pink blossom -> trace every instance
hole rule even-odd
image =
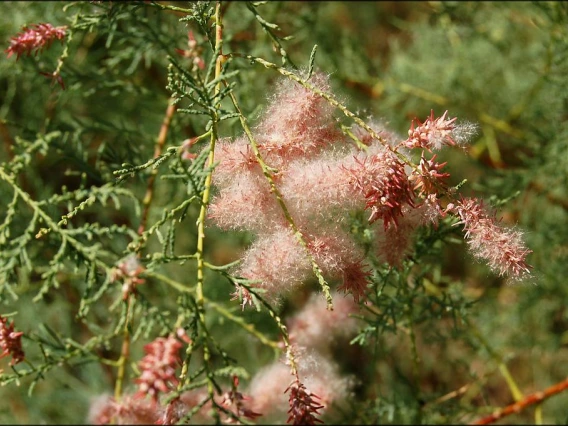
[[[465,236],[468,240],[469,247],[475,256],[487,261],[490,268],[501,275],[510,274],[513,278],[522,279],[530,273],[530,267],[526,262],[526,256],[533,251],[526,248],[522,240],[522,232],[511,229],[507,229],[498,225],[494,214],[489,214],[485,209],[481,201],[473,198],[464,198],[458,202],[456,206],[448,205],[448,210],[456,212],[464,226]]]
[[[233,376],[233,383],[232,390],[224,393],[220,404],[232,412],[239,417],[243,417],[254,420],[258,417],[262,416],[262,414],[256,412],[250,408],[251,398],[243,394],[237,390],[239,384],[239,380],[237,376]]]
[[[365,297],[367,289],[369,283],[368,279],[371,273],[366,269],[366,265],[361,261],[346,264],[342,271],[342,284],[338,287],[338,291],[349,293],[353,296],[353,300],[357,303],[363,298]]]
[[[25,357],[25,354],[22,348],[21,338],[24,332],[16,332],[14,329],[14,325],[13,320],[8,326],[8,319],[3,317],[0,314],[0,348],[2,351],[0,358],[8,356],[12,357],[10,365],[14,365],[23,361]]]
[[[205,63],[201,55],[202,49],[198,45],[194,35],[191,29],[188,33],[188,49],[185,50],[181,49],[175,49],[177,53],[191,60],[194,68],[198,68],[202,70],[205,69]]]
[[[318,404],[322,406],[320,412],[321,416],[331,409],[332,405],[340,404],[349,398],[354,383],[351,377],[344,377],[339,374],[338,366],[326,356],[316,351],[298,347],[295,348],[298,371],[298,376],[305,387],[305,393],[318,396]],[[251,397],[251,408],[255,411],[263,413],[267,421],[271,419],[271,415],[280,415],[289,410],[289,402],[284,393],[291,381],[296,379],[290,372],[290,368],[282,360],[263,367],[252,379],[247,392]]]
[[[253,296],[249,290],[243,286],[235,283],[235,291],[232,295],[231,300],[241,300],[241,306],[243,311],[246,305],[253,306]]]
[[[170,336],[166,338],[160,337],[145,346],[144,350],[146,354],[139,363],[139,367],[141,371],[141,376],[135,381],[138,385],[138,391],[135,396],[140,397],[147,395],[151,396],[152,400],[156,402],[160,393],[168,393],[172,388],[178,384],[178,380],[176,376],[176,368],[181,361],[178,353],[182,345],[175,337]]]
[[[422,124],[419,120],[414,119],[408,132],[409,137],[403,144],[409,148],[415,148],[419,147],[429,150],[439,150],[445,145],[453,146],[465,143],[475,134],[477,127],[469,123],[458,125],[455,122],[458,118],[446,118],[448,111],[438,118],[435,119],[433,109],[430,116]]]
[[[442,213],[435,195],[433,193],[415,207],[405,206],[403,209],[403,216],[399,221],[397,227],[390,227],[387,229],[377,229],[376,234],[377,254],[380,259],[395,267],[399,267],[410,252],[412,248],[415,234],[417,228],[430,224],[437,225],[437,222]]]
[[[138,276],[145,271],[145,267],[140,262],[138,257],[134,254],[131,254],[126,257],[118,264],[117,268],[113,269],[111,277],[111,282],[121,280],[123,283],[122,287],[123,299],[126,300],[129,296],[131,294],[135,292],[138,285],[142,284],[146,281]]]
[[[433,155],[431,159],[427,161],[424,156],[424,152],[422,152],[418,170],[414,172],[410,178],[415,184],[414,189],[421,195],[425,197],[429,194],[435,194],[443,191],[447,189],[447,185],[446,181],[450,174],[441,172],[441,169],[448,163],[446,162],[440,164],[436,162],[436,155]]]
[[[288,387],[285,392],[290,394],[289,397],[289,403],[290,409],[288,410],[289,416],[286,422],[296,425],[313,425],[323,422],[316,417],[320,415],[319,411],[325,406],[318,404],[319,397],[316,395],[308,391],[304,385],[296,378]]]
[[[48,23],[41,23],[39,24],[33,24],[29,27],[23,27],[22,32],[15,37],[12,37],[10,41],[10,45],[5,51],[9,59],[15,52],[18,60],[23,53],[27,53],[28,57],[33,52],[37,53],[50,46],[55,39],[61,40],[65,37],[67,28],[66,26],[54,27]]]
[[[403,163],[393,154],[389,151],[384,150],[369,157],[358,157],[353,167],[347,169],[352,175],[354,188],[364,195],[366,199],[366,208],[372,210],[369,219],[369,224],[381,218],[385,229],[392,223],[396,226],[398,218],[403,215],[403,205],[414,206],[412,193]]]

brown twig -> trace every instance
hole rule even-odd
[[[117,379],[115,385],[115,400],[119,401],[121,394],[126,372],[126,364],[130,355],[130,325],[129,314],[133,311],[133,307],[135,300],[133,293],[126,299],[127,307],[126,318],[123,333],[123,339],[120,357],[117,362],[118,368]],[[155,146],[153,158],[156,158],[161,155],[167,138],[167,134],[174,114],[177,106],[170,102],[166,111]],[[148,215],[154,192],[154,184],[157,173],[157,169],[153,169],[148,180],[146,191],[143,201],[143,210],[140,224],[138,230],[138,234],[142,235],[146,227]]]
[[[173,103],[169,103],[160,131],[155,147],[153,159],[156,159],[162,152],[167,138],[167,134],[174,114],[177,108]],[[138,234],[141,235],[145,230],[149,211],[153,196],[154,183],[157,173],[157,169],[153,169],[148,180],[146,192],[143,201],[143,210],[140,224],[138,230]]]
[[[476,425],[484,425],[491,424],[502,418],[515,413],[519,413],[529,406],[540,403],[546,399],[567,389],[568,389],[568,377],[566,379],[542,391],[531,394],[519,401],[505,407],[497,410],[490,415],[482,418],[469,424]]]

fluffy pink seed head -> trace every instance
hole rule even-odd
[[[299,374],[307,390],[319,397],[319,402],[323,407],[322,414],[330,409],[333,404],[340,404],[348,400],[351,395],[351,390],[354,384],[351,377],[340,375],[338,367],[333,361],[323,354],[313,351],[309,351],[298,359],[299,367]]]
[[[365,209],[365,200],[364,196],[353,191],[352,184],[352,178],[342,165],[346,161],[350,161],[351,156],[344,158],[333,155],[324,155],[312,160],[299,160],[291,163],[283,177],[280,189],[292,216],[305,223],[326,221],[331,219],[335,221],[342,221],[344,210],[350,210],[356,208]]]
[[[255,171],[259,174],[262,173],[254,154],[246,137],[242,136],[232,141],[227,138],[221,139],[216,143],[215,160],[218,163],[213,172],[213,184],[219,187],[224,187],[229,185],[236,177],[243,173],[247,173]]]
[[[109,394],[103,394],[91,399],[87,419],[88,424],[95,425],[103,425],[110,424],[115,413],[115,406],[113,397]]]
[[[363,255],[362,251],[348,234],[336,226],[334,226],[327,229],[318,227],[319,234],[311,233],[305,237],[308,248],[314,259],[325,274],[334,277],[339,277],[344,269],[349,265],[362,259]]]
[[[282,178],[281,191],[293,217],[305,222],[332,220],[340,220],[346,210],[357,209],[371,209],[371,214],[369,219],[370,223],[382,218],[385,227],[397,221],[398,217],[402,215],[402,207],[406,204],[412,205],[412,193],[404,165],[391,152],[381,149],[371,155],[360,152],[355,155],[351,153],[323,155],[312,160],[297,161],[292,163]]]
[[[255,173],[242,173],[234,177],[232,182],[226,186],[221,188],[220,193],[213,198],[209,208],[209,217],[213,223],[223,229],[263,231],[281,223],[283,219],[281,210],[264,177]]]
[[[126,425],[137,425],[154,424],[159,420],[163,410],[160,406],[147,399],[141,399],[128,394],[122,397],[120,402],[116,402],[112,396],[108,395],[102,395],[92,400],[89,410],[88,419],[88,424],[101,425],[113,424]]]
[[[359,325],[358,320],[350,315],[359,312],[358,305],[351,300],[335,292],[333,299],[334,311],[327,310],[327,304],[325,298],[320,294],[313,294],[304,307],[288,321],[288,327],[291,341],[296,345],[307,346],[323,353],[328,351],[331,344],[339,338],[351,337],[356,331]]]
[[[282,413],[287,410],[287,398],[284,392],[287,386],[292,379],[290,368],[281,362],[275,362],[264,367],[258,371],[251,381],[248,388],[248,393],[252,399],[251,409],[255,411],[262,413],[269,418],[271,414]]]
[[[322,149],[339,140],[343,140],[343,136],[335,126],[332,118],[333,108],[325,99],[291,80],[285,79],[278,83],[275,94],[263,116],[262,120],[255,130],[258,137],[259,149],[265,154],[270,165],[277,167],[295,158],[310,157],[318,154]],[[321,73],[314,73],[309,82],[322,91],[330,93],[329,78]]]
[[[522,279],[529,275],[530,267],[526,262],[526,257],[531,251],[524,244],[521,231],[504,228],[497,223],[494,216],[489,214],[479,200],[472,198],[466,198],[461,200],[453,209],[461,219],[460,223],[464,224],[465,236],[468,240],[469,248],[475,256],[486,261],[491,269],[501,275],[509,274],[513,279]]]
[[[9,325],[8,323],[8,319],[0,315],[0,358],[8,356],[12,357],[10,365],[15,365],[25,360],[25,354],[22,347],[21,339],[24,333],[15,331],[13,320]]]
[[[261,234],[257,240],[248,248],[244,255],[243,260],[235,274],[247,279],[260,281],[255,286],[266,290],[264,297],[273,301],[278,300],[280,296],[302,284],[304,280],[310,276],[312,269],[304,249],[300,245],[290,228],[277,228],[272,234]]]

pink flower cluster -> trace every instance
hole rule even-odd
[[[461,220],[469,246],[474,255],[486,261],[491,269],[502,275],[509,273],[515,278],[522,278],[530,274],[530,268],[525,259],[530,250],[526,248],[522,239],[522,232],[515,230],[507,229],[499,225],[494,215],[487,212],[481,201],[471,198],[464,198],[455,205],[448,205],[448,209],[454,210]]]
[[[205,63],[201,55],[202,54],[202,50],[198,45],[197,41],[194,36],[193,31],[189,30],[188,33],[188,49],[184,50],[175,48],[176,52],[186,58],[190,59],[192,63],[193,71],[197,69],[204,70],[205,68]]]
[[[348,231],[346,220],[350,212],[367,210],[369,223],[381,220],[383,227],[376,229],[375,249],[380,258],[394,266],[399,265],[412,245],[413,232],[420,226],[436,222],[445,213],[439,203],[439,197],[447,189],[445,163],[437,163],[435,155],[428,159],[423,152],[439,149],[444,145],[461,144],[474,133],[472,124],[459,125],[445,113],[438,119],[433,114],[423,123],[413,120],[407,141],[403,141],[380,125],[372,124],[374,129],[389,145],[384,145],[357,127],[353,132],[367,148],[363,150],[349,143],[344,135],[337,130],[332,108],[326,100],[297,83],[285,80],[280,83],[267,109],[253,133],[263,159],[274,171],[273,178],[314,259],[328,279],[342,281],[338,288],[353,295],[356,301],[365,295],[368,274],[363,261],[363,254]],[[234,273],[254,282],[256,286],[266,291],[266,297],[274,302],[312,276],[311,263],[290,227],[267,182],[245,136],[234,139],[220,139],[216,153],[217,166],[212,178],[219,191],[210,206],[209,218],[222,229],[248,230],[257,234],[257,238],[244,254],[242,263]],[[420,163],[412,169],[397,156],[397,149],[419,148],[423,150]],[[330,91],[329,83],[325,75],[316,72],[311,83],[322,91]]]
[[[296,380],[287,388],[285,392],[290,394],[289,399],[290,408],[288,412],[289,416],[287,423],[291,422],[295,425],[314,425],[318,423],[324,423],[316,417],[323,406],[318,403],[319,397],[308,391],[303,384]]]
[[[192,412],[191,420],[193,424],[208,424],[213,420],[211,413],[213,406],[206,389],[201,388],[180,393],[182,394],[166,405],[152,399],[140,398],[135,394],[126,394],[118,401],[111,396],[104,394],[92,400],[87,419],[88,423],[98,425],[116,424],[127,425],[131,424],[142,425],[158,424],[169,425],[178,423],[182,418]],[[221,395],[215,395],[215,404],[223,407],[235,416],[252,420],[262,415],[251,409],[251,398],[243,394],[237,390],[238,381],[234,377],[232,388]],[[232,423],[236,419],[222,412],[221,418],[224,423]]]
[[[50,46],[54,40],[61,40],[65,37],[67,28],[66,26],[54,27],[48,23],[42,23],[38,24],[33,24],[28,27],[24,27],[22,32],[10,40],[10,45],[5,51],[9,59],[15,52],[18,60],[23,53],[27,53],[28,57],[33,52],[37,53]]]
[[[178,380],[176,376],[176,368],[181,362],[179,355],[179,351],[183,344],[173,336],[169,336],[166,338],[160,337],[145,346],[144,350],[146,354],[139,363],[139,367],[141,371],[140,377],[136,379],[139,389],[134,397],[142,397],[149,395],[155,403],[160,393],[167,393],[178,384]]]
[[[353,211],[367,211],[369,224],[380,221],[383,227],[375,227],[375,253],[383,260],[394,266],[399,266],[411,248],[416,229],[427,224],[435,224],[447,213],[456,214],[457,210],[443,209],[439,201],[444,195],[453,200],[453,195],[448,193],[446,163],[438,163],[434,154],[428,159],[425,154],[445,146],[462,145],[476,132],[475,124],[459,124],[445,112],[439,119],[432,114],[423,122],[412,120],[406,141],[376,123],[370,124],[380,141],[359,126],[354,126],[353,133],[364,147],[353,144],[337,128],[333,109],[325,99],[296,82],[284,80],[277,86],[276,91],[253,133],[262,158],[273,171],[273,179],[311,254],[327,279],[340,281],[339,289],[352,295],[356,301],[364,297],[369,273],[365,266],[363,253],[349,233],[347,219]],[[288,223],[254,155],[247,137],[241,136],[233,140],[221,139],[218,143],[213,181],[219,191],[210,204],[209,219],[220,228],[252,231],[258,236],[243,256],[242,262],[234,273],[253,282],[256,287],[263,289],[268,300],[276,301],[312,276],[311,262]],[[525,269],[514,264],[523,265],[526,252],[510,248],[511,255],[498,257],[489,254],[489,236],[485,234],[471,248],[489,261],[493,267],[517,276]],[[327,77],[317,72],[309,82],[323,92],[331,91]],[[409,149],[422,149],[420,164],[406,164],[402,159],[410,154]],[[511,240],[512,245],[518,244],[518,240]]]
[[[359,327],[358,320],[350,314],[358,312],[358,305],[349,299],[334,293],[333,298],[335,310],[326,310],[326,301],[314,294],[306,303],[287,323],[291,342],[297,363],[297,375],[292,377],[289,363],[285,360],[272,363],[260,369],[252,379],[245,394],[238,390],[239,380],[234,376],[231,388],[215,397],[215,402],[239,417],[255,421],[261,414],[265,421],[281,419],[288,410],[289,422],[296,424],[308,424],[329,411],[332,406],[347,400],[354,382],[350,377],[342,377],[337,366],[332,359],[331,345],[341,339],[350,339]],[[157,339],[145,347],[146,354],[139,364],[141,374],[137,381],[140,390],[132,395],[126,395],[118,402],[105,394],[92,402],[88,419],[90,424],[173,424],[197,406],[202,406],[191,419],[200,423],[210,422],[212,405],[206,390],[202,388],[184,392],[167,405],[161,404],[157,395],[170,392],[172,385],[178,383],[175,372],[179,359],[178,353],[181,343],[172,336]],[[183,332],[177,331],[178,338],[188,340]],[[223,422],[233,422],[232,418],[227,416]]]
[[[21,339],[23,332],[16,332],[14,329],[14,324],[12,321],[8,326],[8,319],[3,317],[0,314],[0,348],[2,351],[0,358],[3,358],[10,355],[12,358],[10,365],[14,365],[23,361],[25,357],[25,354],[22,348]]]
[[[267,420],[275,419],[288,411],[289,421],[295,424],[312,424],[319,421],[316,416],[321,416],[350,397],[352,387],[354,383],[351,377],[342,377],[332,355],[332,344],[343,342],[353,336],[359,327],[358,320],[350,315],[359,311],[358,306],[355,302],[334,292],[333,297],[334,311],[327,310],[326,300],[314,293],[300,311],[287,321],[291,346],[288,350],[293,352],[297,369],[296,376],[291,376],[290,360],[281,360],[265,366],[254,376],[250,384],[248,393],[251,398],[251,406],[253,410],[262,412]]]
[[[125,300],[136,291],[137,286],[145,282],[146,281],[138,276],[146,270],[140,262],[138,257],[134,254],[130,254],[121,261],[115,269],[114,267],[110,278],[112,282],[119,281],[123,282],[122,288],[123,298]]]
[[[456,123],[457,118],[447,118],[447,110],[440,118],[435,118],[433,109],[430,116],[422,124],[419,120],[414,119],[408,132],[409,138],[402,143],[409,148],[422,148],[429,151],[441,149],[445,145],[450,146],[462,144],[469,141],[470,137],[476,132],[476,126],[469,124],[463,124],[458,126]]]

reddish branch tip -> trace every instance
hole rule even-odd
[[[455,145],[459,145],[468,141],[477,132],[477,126],[468,123],[457,125],[455,122],[457,118],[447,118],[447,111],[439,118],[435,119],[433,109],[430,116],[422,124],[418,119],[414,119],[408,132],[409,137],[403,144],[409,148],[422,148],[429,151],[441,149],[445,145],[451,146]]]
[[[10,41],[10,45],[5,51],[9,59],[15,53],[18,59],[25,52],[28,56],[33,52],[36,54],[46,48],[49,47],[54,40],[61,40],[65,37],[67,28],[66,26],[54,27],[50,24],[46,23],[41,23],[23,27],[23,32],[14,37]]]
[[[323,423],[320,419],[316,418],[323,406],[318,403],[319,397],[306,389],[305,386],[296,379],[290,385],[285,391],[285,393],[289,393],[289,403],[290,409],[288,410],[289,416],[287,423],[291,422],[295,425],[314,425],[317,423]]]
[[[0,348],[2,351],[0,358],[2,358],[11,355],[12,359],[10,365],[18,364],[24,360],[25,356],[21,343],[21,338],[24,332],[16,332],[14,329],[14,324],[12,321],[8,326],[8,320],[0,315]]]

